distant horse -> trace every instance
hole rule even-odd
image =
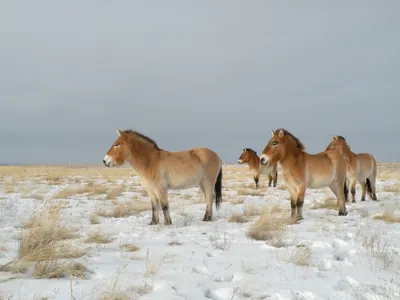
[[[107,167],[118,167],[128,160],[141,179],[141,183],[148,193],[151,201],[152,209],[152,219],[149,225],[154,225],[159,223],[159,206],[160,204],[164,215],[164,224],[169,226],[172,222],[169,211],[168,196],[168,190],[186,189],[199,186],[205,197],[206,203],[206,209],[203,221],[211,221],[212,217],[212,205],[215,192],[215,203],[217,210],[222,200],[222,162],[219,156],[214,152],[207,148],[196,148],[179,152],[170,152],[159,148],[155,141],[140,133],[132,130],[121,131],[117,129],[118,137],[112,145],[104,157],[103,162]]]
[[[269,165],[278,162],[280,163],[284,180],[290,194],[291,206],[291,221],[294,223],[302,219],[302,211],[306,189],[310,188],[314,189],[328,186],[336,196],[339,208],[339,215],[343,216],[347,215],[347,210],[345,205],[347,192],[346,179],[346,161],[340,154],[335,151],[326,151],[316,154],[310,154],[305,152],[305,148],[299,139],[283,128],[272,131],[272,136],[262,153],[260,158],[263,165]]]
[[[278,175],[277,168],[277,162],[270,166],[265,166],[260,163],[260,159],[255,151],[250,148],[244,148],[238,160],[238,164],[243,164],[247,163],[251,172],[253,172],[253,176],[257,189],[259,186],[259,175],[261,174],[268,175],[269,181],[268,186],[270,187],[273,180],[273,186],[276,187],[277,179]]]
[[[371,199],[377,201],[376,190],[377,164],[375,158],[371,154],[367,153],[355,153],[351,151],[350,147],[347,143],[346,139],[342,136],[334,136],[329,144],[325,150],[335,150],[340,152],[345,158],[347,162],[347,177],[349,181],[349,185],[352,196],[352,202],[355,203],[356,185],[356,180],[361,184],[362,192],[361,201],[365,201],[366,192],[367,190]]]

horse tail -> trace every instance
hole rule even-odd
[[[345,179],[344,184],[344,190],[345,202],[349,201],[348,200],[348,198],[349,190],[347,184],[347,179]]]
[[[214,189],[215,193],[215,204],[217,209],[219,208],[220,204],[222,201],[222,166],[221,168],[217,177],[217,178]]]
[[[366,187],[367,191],[370,195],[372,194],[372,190],[371,183],[369,178],[367,178],[365,182]]]

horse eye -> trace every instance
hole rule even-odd
[[[279,143],[275,141],[271,143],[273,144],[271,145],[275,146]]]
[[[118,144],[113,145],[116,147],[117,147],[120,145]]]

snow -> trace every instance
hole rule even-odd
[[[259,217],[253,216],[248,223],[232,223],[227,221],[233,213],[242,212],[246,205],[278,206],[283,208],[288,216],[289,206],[288,193],[283,187],[283,181],[278,179],[278,188],[266,187],[266,177],[261,177],[260,195],[250,195],[255,189],[251,174],[245,166],[224,165],[223,202],[219,211],[214,210],[212,222],[201,222],[205,208],[205,203],[197,188],[179,191],[170,191],[169,196],[172,226],[157,225],[149,226],[151,210],[120,218],[100,217],[100,224],[91,224],[90,216],[96,209],[113,207],[112,200],[106,200],[104,195],[89,196],[81,193],[65,199],[68,206],[61,211],[63,222],[78,229],[80,239],[72,241],[89,251],[84,256],[68,260],[81,263],[88,269],[85,279],[72,278],[42,279],[32,278],[30,272],[22,273],[0,272],[0,299],[171,299],[209,299],[220,300],[243,299],[305,300],[322,299],[400,299],[400,223],[390,223],[372,218],[386,209],[395,210],[395,216],[399,217],[399,193],[385,191],[386,186],[399,184],[400,177],[377,181],[378,202],[368,199],[360,203],[360,191],[357,185],[357,203],[347,203],[349,214],[345,217],[337,217],[337,210],[323,208],[311,209],[318,203],[322,203],[329,193],[328,189],[307,190],[303,212],[304,220],[286,228],[284,247],[275,247],[264,241],[256,241],[246,236],[246,232]],[[42,207],[43,201],[31,198],[17,190],[11,193],[3,192],[0,196],[0,266],[17,259],[19,233],[24,229],[20,225]],[[31,193],[45,189],[45,198],[49,198],[65,186],[78,185],[70,178],[68,183],[56,184],[41,182],[26,177],[18,186],[28,186]],[[89,233],[95,231],[112,236],[113,240],[107,244],[83,243]],[[118,201],[149,201],[146,196],[131,190],[118,196]],[[305,265],[295,264],[292,258],[298,249],[310,248],[310,257]],[[122,184],[140,189],[138,177],[116,179],[109,187]],[[125,252],[120,249],[122,244],[133,244],[141,249],[135,252]],[[101,177],[85,178],[106,185]],[[236,192],[246,187],[250,194]],[[162,211],[159,219],[163,223]]]

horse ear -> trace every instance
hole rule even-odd
[[[243,152],[246,152],[246,148],[245,149],[244,147]]]
[[[119,137],[122,137],[122,132],[118,129],[116,129],[116,131]]]
[[[280,137],[278,138],[283,138],[284,136],[284,131],[281,129],[279,132],[278,136]]]
[[[271,128],[270,130],[273,138],[275,136],[276,134]]]
[[[334,136],[334,140],[338,140],[338,136]]]

